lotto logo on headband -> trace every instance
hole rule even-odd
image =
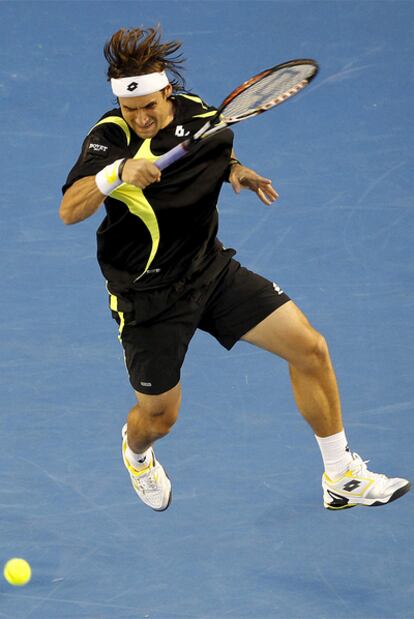
[[[154,93],[161,90],[169,84],[169,80],[165,72],[165,71],[137,76],[132,76],[121,78],[112,78],[111,83],[113,94],[118,97],[131,97],[142,96]]]

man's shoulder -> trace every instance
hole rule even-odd
[[[131,140],[131,132],[129,127],[122,117],[119,109],[115,108],[103,114],[93,126],[89,130],[83,141],[81,152],[75,164],[70,172],[66,183],[63,189],[64,191],[77,180],[86,176],[90,176],[94,175],[106,165],[112,162],[128,153]]]
[[[184,117],[189,118],[196,117],[200,117],[210,112],[215,111],[214,107],[205,102],[205,100],[197,94],[189,92],[181,92],[174,95],[180,114]]]
[[[121,111],[119,107],[106,111],[107,112],[103,113],[102,116],[98,119],[97,123],[106,118],[108,118],[114,116],[114,117],[118,117],[122,118],[122,116]]]
[[[123,143],[129,144],[131,140],[131,129],[122,116],[120,108],[115,108],[104,113],[90,129],[87,136],[94,136],[108,140],[109,140],[120,145]]]

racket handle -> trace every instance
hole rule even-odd
[[[161,156],[155,161],[155,165],[162,171],[176,161],[183,157],[188,152],[189,140],[186,140]]]

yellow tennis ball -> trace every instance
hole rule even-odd
[[[31,577],[31,567],[29,563],[24,559],[20,558],[13,558],[8,560],[4,567],[4,572],[3,570],[4,577],[8,583],[14,586],[21,586],[25,585],[30,581]]]

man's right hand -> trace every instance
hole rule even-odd
[[[126,162],[122,171],[122,181],[126,183],[131,184],[139,188],[144,189],[153,183],[161,181],[161,171],[151,162],[146,159],[128,159]]]
[[[79,179],[66,191],[60,206],[60,216],[65,224],[72,224],[80,222],[94,214],[98,209],[105,198],[96,185],[95,176],[90,176]],[[155,182],[159,182],[161,178],[161,172],[154,164],[145,159],[128,159],[125,164],[122,173],[122,181],[143,189]]]

